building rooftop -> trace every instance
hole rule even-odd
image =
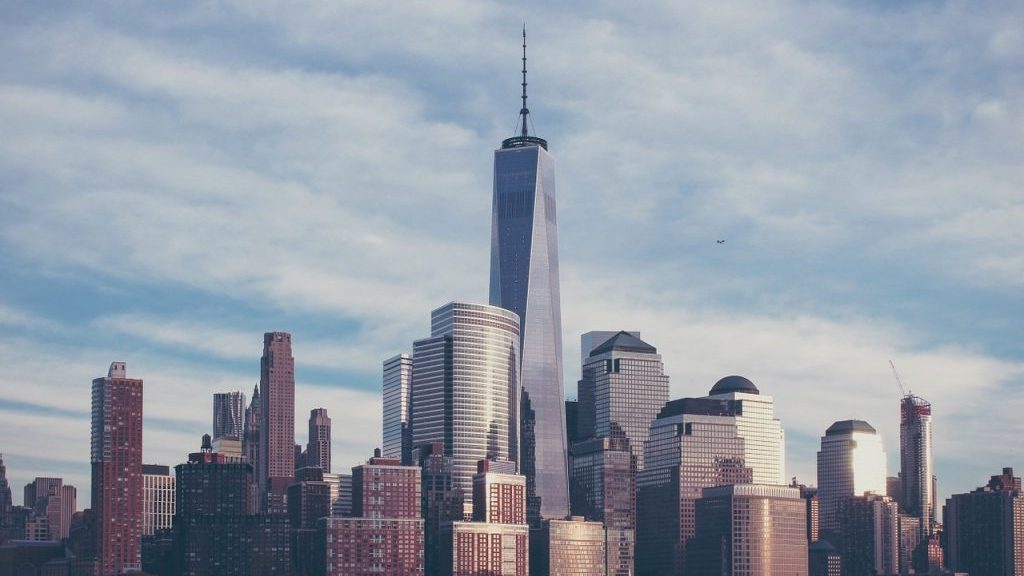
[[[709,395],[713,395],[740,392],[738,393],[759,394],[758,388],[748,379],[744,377],[736,375],[731,375],[720,379],[710,390]]]
[[[865,421],[859,420],[845,420],[843,421],[838,421],[831,425],[826,431],[826,436],[845,434],[856,432],[862,432],[875,434],[876,430],[870,424]]]
[[[657,353],[657,349],[649,344],[625,331],[620,331],[600,345],[594,348],[590,355],[595,356],[612,351],[622,351],[648,353]]]

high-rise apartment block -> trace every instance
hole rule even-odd
[[[871,425],[861,420],[846,420],[833,423],[821,439],[821,448],[817,455],[817,467],[819,510],[819,524],[822,538],[827,538],[839,529],[838,510],[843,501],[854,496],[862,496],[868,493],[882,495],[886,494],[886,458],[881,439]]]
[[[515,313],[493,306],[452,302],[433,311],[431,317],[431,337],[414,342],[412,393],[412,427],[413,445],[419,447],[436,443],[443,444],[445,453],[451,456],[455,487],[463,492],[465,517],[471,513],[472,478],[478,461],[484,459],[515,460],[519,454],[517,436],[519,323]]]
[[[668,401],[670,379],[665,375],[662,360],[655,347],[626,331],[620,331],[598,345],[592,350],[582,366],[582,378],[579,382],[579,413],[577,417],[577,435],[581,438],[603,437],[626,438],[634,457],[638,470],[643,468],[643,452],[652,422]],[[581,339],[586,342],[588,334]]]
[[[663,408],[651,426],[651,432],[645,450],[645,468],[637,476],[637,531],[636,568],[638,574],[679,575],[685,572],[686,546],[696,533],[695,502],[701,497],[703,488],[733,484],[744,484],[752,482],[752,470],[744,463],[744,441],[737,429],[736,416],[742,405],[741,401],[728,399],[685,398],[671,401]]]
[[[515,463],[483,460],[478,463],[478,471],[473,478],[473,510],[472,521],[455,521],[443,526],[441,560],[435,573],[444,576],[473,576],[483,574],[510,576],[526,576],[530,570],[530,534],[526,519],[526,477],[515,473]]]
[[[241,440],[244,433],[244,422],[245,396],[243,392],[237,391],[218,393],[213,394],[213,432],[212,437],[214,441],[223,437],[229,437]]]
[[[634,575],[636,519],[636,487],[635,460],[626,438],[597,438],[573,444],[571,450],[570,486],[572,514],[605,524],[605,543],[607,572],[608,576],[630,576]]]
[[[295,467],[294,359],[292,355],[291,335],[283,332],[269,332],[264,335],[264,349],[261,361],[261,374],[259,393],[261,424],[259,434],[259,448],[257,480],[259,496],[262,500],[262,510],[272,513],[286,513],[285,496],[288,487],[293,482]]]
[[[547,151],[547,141],[528,133],[529,111],[526,105],[526,63],[524,30],[522,101],[519,135],[504,140],[494,155],[490,280],[490,304],[515,312],[520,322],[519,340],[520,362],[519,377],[522,384],[521,406],[519,410],[522,431],[520,469],[526,475],[529,498],[528,511],[534,525],[539,526],[539,518],[563,518],[569,511],[566,434],[563,407],[562,327],[561,323],[554,159]]]
[[[91,502],[96,518],[96,575],[101,576],[114,575],[141,570],[142,501],[143,380],[127,378],[125,362],[112,362],[106,377],[93,379],[91,394],[91,457],[92,479]]]
[[[943,515],[946,544],[946,558],[948,566],[952,571],[997,576],[1024,576],[1024,496],[1020,477],[1014,477],[1012,468],[1004,468],[1001,475],[992,476],[987,485],[968,493],[954,495],[946,501]]]
[[[805,504],[797,488],[775,485],[737,484],[703,489],[702,496],[695,504],[696,533],[687,550],[687,570],[693,574],[730,574],[756,576],[790,575],[806,576],[808,567],[808,545],[805,522]]]
[[[142,532],[144,536],[154,535],[157,531],[171,528],[175,512],[176,496],[176,490],[175,477],[171,475],[169,466],[143,464],[142,469],[143,495],[143,527]]]
[[[420,471],[418,467],[401,465],[400,460],[380,457],[378,452],[366,464],[353,468],[353,517],[328,517],[320,520],[320,551],[317,561],[324,567],[326,576],[342,575],[367,576],[381,573],[396,576],[421,576],[423,572],[424,544],[423,521],[420,516]]]
[[[464,496],[461,490],[455,486],[452,458],[444,453],[443,443],[435,443],[421,447],[417,452],[417,461],[421,470],[421,513],[425,523],[425,539],[424,562],[426,574],[439,574],[449,562],[445,562],[443,554],[443,528],[455,521],[460,521],[465,518],[464,505]]]
[[[908,394],[902,399],[900,407],[900,483],[901,493],[898,500],[903,513],[920,519],[921,536],[931,535],[935,522],[935,507],[936,503],[932,441],[932,416],[931,404],[918,396]]]
[[[382,456],[390,458],[397,458],[405,465],[413,464],[412,438],[410,417],[413,365],[412,355],[403,353],[383,361],[383,433]]]
[[[331,421],[325,408],[311,409],[308,425],[308,440],[306,454],[306,466],[319,468],[326,473],[331,473]]]

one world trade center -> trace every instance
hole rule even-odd
[[[562,372],[562,353],[554,158],[548,153],[546,140],[528,134],[529,113],[526,103],[526,58],[524,29],[522,100],[519,134],[503,141],[500,149],[495,151],[492,213],[490,303],[518,313],[521,324],[520,470],[527,480],[527,512],[531,524],[537,526],[541,518],[562,518],[569,514],[569,508]]]

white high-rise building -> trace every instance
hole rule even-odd
[[[734,415],[738,435],[744,439],[744,464],[753,470],[753,484],[786,484],[785,465],[785,436],[780,420],[774,417],[774,402],[771,396],[761,394],[756,386],[747,378],[733,375],[721,379],[713,387],[706,398],[720,400],[731,400],[739,402],[740,406]]]
[[[839,528],[838,510],[841,503],[848,498],[872,493],[879,495],[886,495],[886,457],[881,439],[871,425],[862,420],[846,420],[833,423],[821,439],[821,449],[817,455],[817,471],[819,506],[819,524],[822,534],[833,532]]]
[[[158,530],[171,528],[176,505],[175,478],[170,472],[169,466],[143,464],[142,469],[143,491],[143,535],[152,535]]]

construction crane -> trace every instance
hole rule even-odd
[[[902,381],[892,360],[890,358],[889,363],[897,383],[901,391],[903,397],[907,397],[907,392],[904,387]]]

